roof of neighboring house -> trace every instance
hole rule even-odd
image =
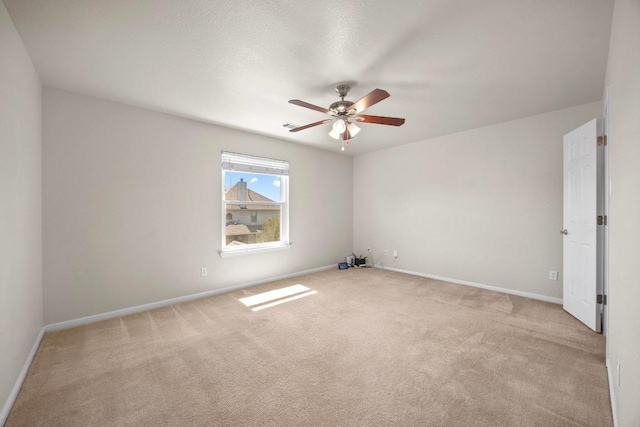
[[[263,230],[263,225],[261,224],[248,224],[247,227],[252,233],[256,233]]]
[[[227,205],[227,211],[240,210],[280,210],[280,206],[276,204],[253,204],[245,206],[247,207],[243,209],[240,205]],[[247,188],[247,196],[246,200],[252,202],[270,202],[275,203],[273,200],[266,197],[259,193]],[[238,196],[238,183],[225,191],[225,200],[234,201],[239,201]]]
[[[226,226],[225,232],[226,236],[235,236],[252,234],[252,233],[246,225],[242,224],[231,224]]]

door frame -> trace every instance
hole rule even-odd
[[[603,227],[603,253],[602,266],[603,270],[602,277],[603,287],[602,291],[606,299],[603,308],[602,334],[608,336],[609,314],[609,304],[608,300],[609,290],[609,225],[610,217],[609,213],[610,205],[611,184],[610,179],[609,146],[608,142],[610,131],[610,112],[609,85],[606,85],[603,103],[603,135],[606,142],[602,151],[603,161],[603,214],[607,219],[607,225]],[[606,343],[606,356],[608,359],[609,351],[609,341],[607,338]]]

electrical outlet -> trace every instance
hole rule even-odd
[[[397,258],[398,256],[398,251],[399,250],[395,249],[394,248],[393,253],[394,258]]]
[[[388,256],[388,249],[385,248],[384,251],[384,255],[387,256]]]
[[[204,267],[202,268],[201,269],[201,276],[203,276],[203,277],[208,275],[208,269]]]
[[[619,387],[620,385],[620,379],[621,367],[619,359],[617,359],[616,376],[616,382]]]
[[[558,279],[558,272],[556,271],[549,271],[549,279],[552,280],[557,281]]]

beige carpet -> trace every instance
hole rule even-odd
[[[605,361],[605,341],[562,310],[558,305],[376,269],[323,272],[71,329],[46,334],[7,422],[7,426],[215,426],[351,425],[370,426],[612,426]],[[257,311],[243,305],[240,298],[300,283],[317,293]]]

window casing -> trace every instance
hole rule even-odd
[[[289,224],[288,191],[289,165],[287,161],[270,159],[228,152],[222,152],[222,234],[220,256],[229,256],[289,248]]]

